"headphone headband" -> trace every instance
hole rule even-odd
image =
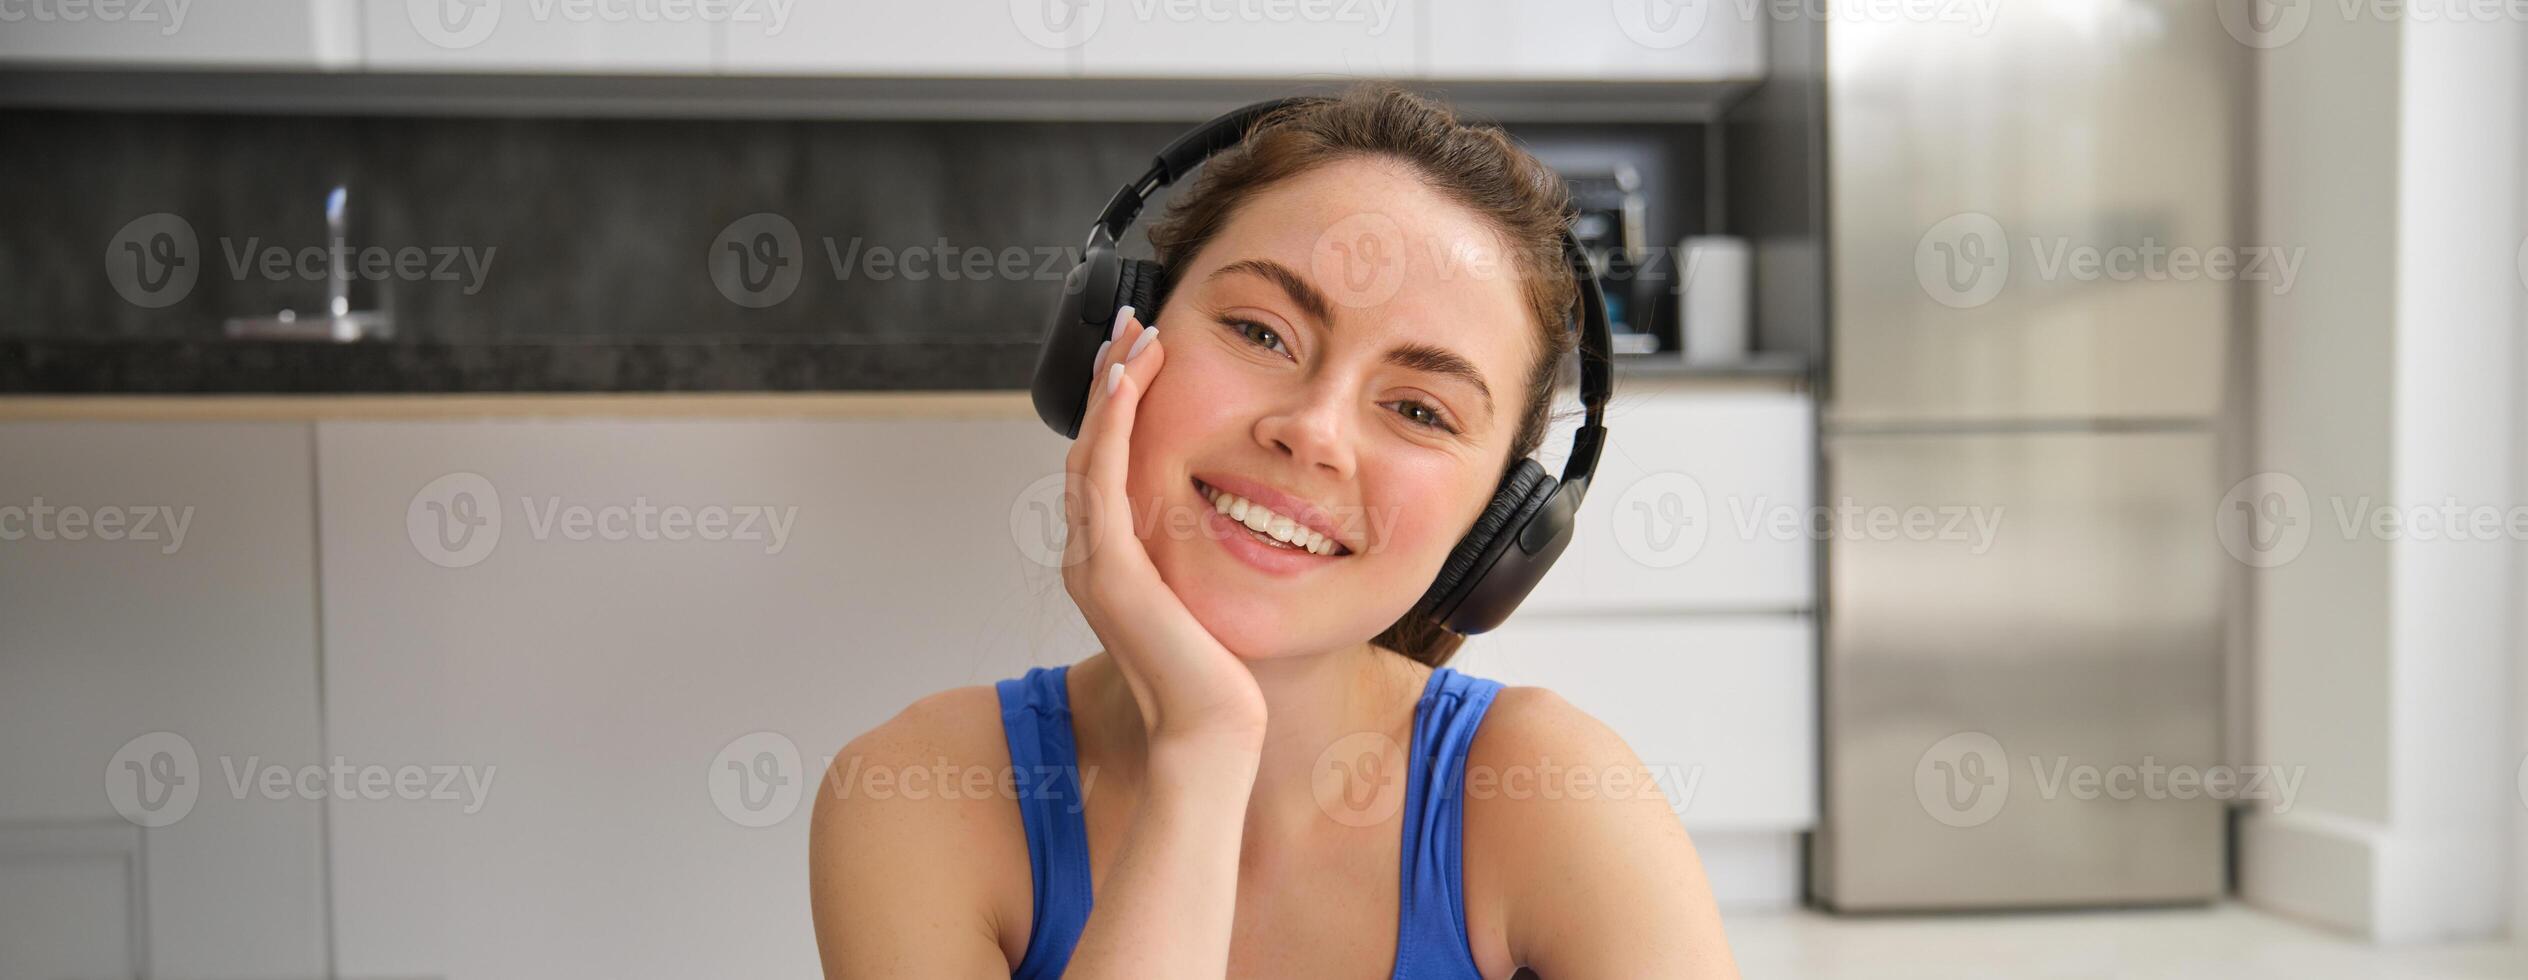
[[[1597,270],[1565,223],[1560,250],[1577,282],[1570,324],[1577,326],[1584,420],[1575,434],[1559,481],[1527,456],[1510,461],[1489,504],[1443,562],[1440,571],[1415,606],[1413,614],[1462,634],[1481,633],[1500,624],[1547,572],[1575,534],[1577,510],[1596,469],[1605,440],[1604,413],[1612,394],[1612,344]],[[1090,229],[1082,261],[1067,275],[1038,359],[1031,393],[1040,417],[1057,432],[1075,439],[1085,411],[1095,353],[1121,307],[1132,304],[1154,315],[1162,302],[1167,270],[1157,262],[1122,258],[1116,244],[1158,188],[1169,186],[1213,156],[1245,139],[1266,116],[1292,105],[1329,101],[1320,95],[1261,101],[1223,114],[1183,134],[1159,152],[1145,173],[1116,192]]]

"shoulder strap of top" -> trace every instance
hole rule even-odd
[[[1060,977],[1088,918],[1092,899],[1087,840],[1067,692],[1067,665],[1053,668],[1033,667],[1024,676],[997,681],[1004,730],[1013,768],[1013,786],[1025,830],[1032,876],[1033,918],[1027,952],[1012,977],[1016,980]]]
[[[1503,685],[1444,667],[1435,669],[1417,706],[1409,754],[1399,915],[1396,978],[1478,977],[1465,920],[1462,869],[1462,790],[1467,755],[1480,721]]]

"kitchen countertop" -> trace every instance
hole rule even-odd
[[[515,393],[982,390],[1024,389],[1032,373],[1038,345],[1032,342],[802,341],[744,340],[645,341],[585,340],[461,344],[393,341],[347,343],[207,340],[38,340],[0,340],[0,394],[414,394]]]

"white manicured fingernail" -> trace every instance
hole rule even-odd
[[[1112,340],[1102,342],[1092,359],[1092,366],[1098,361],[1103,360],[1107,351],[1111,345]]]
[[[1118,310],[1113,323],[1110,335],[1110,340],[1119,339],[1124,331],[1125,325],[1135,312],[1134,306],[1124,305]]]
[[[1148,345],[1154,340],[1156,333],[1156,327],[1149,327],[1144,330],[1128,348],[1123,360],[1129,361],[1134,358]]]
[[[1112,365],[1107,374],[1106,391],[1110,396],[1117,391],[1125,371],[1125,365],[1119,362]]]

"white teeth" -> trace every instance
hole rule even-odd
[[[1211,496],[1211,501],[1218,512],[1260,534],[1311,553],[1326,556],[1334,555],[1339,547],[1329,538],[1261,505],[1205,484],[1204,488]]]

